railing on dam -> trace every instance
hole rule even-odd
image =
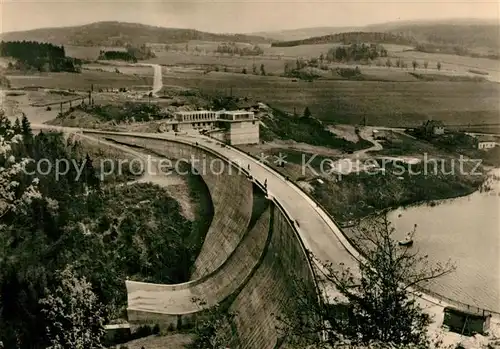
[[[496,311],[475,306],[458,301],[452,299],[424,288],[418,287],[417,291],[432,297],[436,299],[440,302],[444,302],[454,307],[486,316],[491,315],[500,316],[500,311]],[[290,180],[277,170],[269,166],[261,164],[283,180],[288,182],[301,192],[312,200],[319,208],[325,212],[325,213],[338,228],[350,245],[356,250],[359,255],[363,256],[363,252],[358,248],[356,243],[343,230],[338,222],[318,200],[308,193],[302,190],[295,182]],[[235,151],[244,153],[252,158],[256,161],[260,162],[260,159],[250,153],[231,147]],[[351,253],[354,258],[359,261],[358,257]],[[433,301],[426,299],[427,301],[431,302]],[[439,305],[442,305],[439,303],[433,302]]]
[[[358,255],[363,256],[362,251],[358,248],[356,244],[342,229],[334,217],[325,209],[321,203],[308,193],[304,192],[295,182],[289,180],[282,174],[273,168],[262,163],[266,168],[284,181],[288,181],[293,186],[317,205],[329,218],[337,227],[343,236],[356,251]],[[471,305],[451,299],[447,297],[426,289],[419,288],[418,291],[460,309],[474,312],[485,315],[492,315],[499,316],[500,312]],[[236,167],[248,176],[250,176],[249,172],[233,161],[221,154],[195,141],[168,139],[147,135],[138,135],[134,134],[132,137],[151,139],[151,138],[161,140],[177,143],[190,145],[202,149],[215,156],[220,158]],[[296,227],[292,225],[307,256],[312,270],[313,263]],[[88,130],[90,131],[81,131],[85,133],[107,134],[124,135],[120,132],[113,132]],[[250,153],[242,151],[233,147],[226,145],[228,147],[239,153],[243,153],[252,158],[256,161],[261,162],[258,158]],[[279,206],[290,220],[293,221],[280,204],[276,201]],[[355,254],[348,250],[348,252],[359,262],[359,258]],[[266,188],[261,183],[257,182],[258,186]],[[215,139],[216,143],[220,141]],[[432,301],[428,299],[426,301]]]

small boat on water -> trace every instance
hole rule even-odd
[[[412,246],[414,241],[409,237],[407,237],[403,240],[399,241],[399,243],[397,243],[401,246],[405,246],[408,247]]]

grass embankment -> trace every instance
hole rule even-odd
[[[164,113],[161,107],[156,104],[152,104],[136,102],[125,102],[120,105],[111,104],[95,105],[81,104],[71,108],[61,114],[60,112],[57,117],[49,122],[48,124],[61,126],[72,127],[115,129],[119,124],[126,125],[137,122],[152,122],[144,127],[150,127],[150,132],[157,132],[159,125],[154,122],[165,119],[169,116]]]
[[[288,140],[305,143],[315,146],[319,146],[346,151],[354,151],[370,147],[372,145],[369,141],[361,140],[358,142],[351,142],[342,138],[338,138],[335,134],[326,129],[324,123],[313,117],[295,117],[277,109],[272,109],[272,113],[262,121],[266,125],[261,125],[260,129],[262,141],[271,141],[275,139]]]
[[[436,147],[429,143],[419,139],[413,138],[409,135],[403,133],[386,130],[378,130],[378,142],[382,145],[383,149],[369,153],[374,156],[411,156],[422,157],[425,153],[430,154],[435,154],[440,152]]]

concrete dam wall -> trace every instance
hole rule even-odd
[[[280,325],[276,317],[280,315],[293,313],[297,303],[297,297],[300,292],[307,292],[316,293],[316,286],[313,271],[307,255],[292,221],[278,202],[273,200],[272,210],[270,240],[263,259],[250,280],[236,297],[229,310],[238,314],[235,319],[239,339],[239,348],[251,349],[255,348],[270,349],[279,347],[280,339],[276,326]]]
[[[294,311],[297,301],[297,284],[313,293],[317,291],[314,275],[306,252],[294,223],[277,200],[267,197],[267,191],[261,184],[247,177],[244,171],[238,171],[224,159],[224,166],[233,169],[233,174],[223,170],[220,174],[201,173],[213,197],[214,209],[221,217],[213,220],[211,225],[218,225],[217,230],[211,226],[212,240],[206,239],[198,261],[211,264],[209,268],[198,268],[190,282],[174,285],[161,285],[126,281],[128,297],[128,316],[131,323],[157,323],[162,327],[176,327],[194,322],[197,316],[202,316],[205,307],[222,303],[235,315],[235,326],[237,338],[230,348],[272,349],[281,347],[281,339],[276,327],[279,323],[276,316]],[[150,149],[169,158],[189,158],[193,155],[198,158],[215,159],[220,157],[209,150],[181,142],[132,137],[106,135],[105,138]],[[207,302],[202,307],[194,298]],[[93,137],[102,135],[96,133]]]

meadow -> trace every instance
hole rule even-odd
[[[135,75],[143,77],[153,77],[153,68],[146,66],[136,66],[128,64],[124,64],[123,62],[103,62],[99,61],[95,63],[84,64],[82,67],[83,70],[92,70],[109,72],[114,73],[118,72],[122,74],[131,75]]]
[[[291,112],[295,109],[300,115],[307,105],[314,116],[328,123],[355,124],[362,122],[365,116],[369,125],[379,125],[409,127],[415,126],[428,119],[442,120],[448,124],[465,124],[498,123],[499,107],[497,97],[500,92],[500,85],[491,82],[447,81],[412,81],[404,82],[317,80],[313,82],[299,81],[273,76],[248,75],[219,72],[204,73],[193,71],[176,71],[164,69],[163,81],[165,85],[181,86],[200,89],[206,94],[224,93],[229,94],[231,89],[234,96],[247,97],[270,104],[272,106]]]
[[[90,70],[82,70],[82,73],[47,73],[10,75],[6,75],[11,84],[11,88],[18,89],[33,87],[39,87],[51,89],[70,89],[78,91],[88,91],[93,83],[95,90],[101,88],[112,88],[116,89],[125,87],[130,88],[136,86],[151,86],[153,81],[152,77],[142,77],[131,75],[121,74],[113,72]]]
[[[468,74],[476,70],[481,72],[488,73],[489,77],[492,81],[500,82],[500,61],[486,58],[477,58],[447,54],[431,53],[427,53],[415,51],[406,51],[404,52],[390,52],[389,54],[394,62],[399,58],[403,59],[405,62],[409,62],[411,67],[411,61],[416,60],[419,64],[421,68],[427,60],[429,68],[436,70],[437,63],[441,62],[441,72],[452,72],[456,74]]]
[[[255,64],[258,70],[262,64],[264,64],[267,73],[275,75],[282,74],[284,70],[284,65],[286,61],[285,59],[258,57],[251,56],[235,57],[225,56],[203,55],[202,54],[198,55],[182,52],[167,51],[156,53],[157,57],[143,62],[171,66],[181,65],[186,66],[212,66],[227,67],[240,72],[245,67],[248,73],[252,73],[252,66]],[[290,63],[295,63],[295,61],[290,61]]]

